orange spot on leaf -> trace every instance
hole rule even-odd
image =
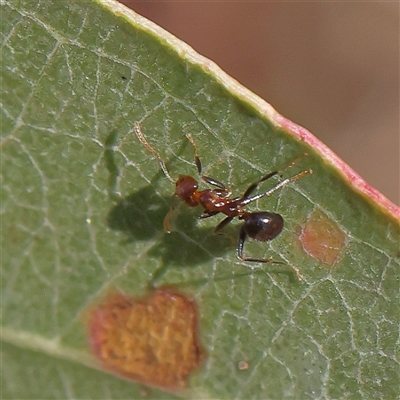
[[[249,367],[249,363],[246,361],[242,360],[238,362],[237,366],[240,371],[244,371],[248,369]]]
[[[123,376],[151,385],[171,390],[176,390],[186,386],[190,373],[199,366],[204,356],[197,339],[197,310],[193,301],[185,296],[166,289],[158,289],[150,295],[140,299],[136,299],[119,294],[111,295],[91,313],[89,324],[89,333],[91,345],[95,354],[102,362],[105,368]]]
[[[299,238],[303,248],[309,255],[327,265],[333,265],[337,260],[341,250],[345,244],[345,236],[343,232],[332,219],[331,219],[324,213],[320,211],[314,211],[309,218],[303,227]]]

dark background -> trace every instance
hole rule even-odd
[[[400,204],[399,193],[400,170],[399,163],[399,27],[400,5],[396,2],[230,2],[175,2],[171,1],[153,2],[126,1],[122,1],[135,11],[153,21],[190,45],[199,53],[216,62],[223,70],[271,104],[279,113],[308,129],[334,151],[368,182],[396,204]]]

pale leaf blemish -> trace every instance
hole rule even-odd
[[[249,363],[246,361],[242,360],[237,363],[237,367],[240,371],[244,371],[249,369]]]
[[[299,237],[303,250],[312,257],[327,265],[331,266],[335,264],[339,257],[341,251],[345,245],[345,234],[335,222],[322,211],[316,210],[311,214],[306,222],[303,226]]]

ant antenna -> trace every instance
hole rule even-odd
[[[293,166],[299,162],[300,160],[309,155],[307,152],[301,154],[292,160],[285,164],[279,169],[281,170],[285,170],[283,169],[289,168]]]
[[[135,133],[139,140],[145,147],[145,148],[155,156],[158,161],[161,168],[166,177],[172,182],[175,183],[175,180],[171,177],[164,161],[155,149],[152,147],[150,145],[147,141],[142,132],[141,129],[139,122],[135,122],[134,125],[134,129]]]
[[[309,155],[306,151],[305,153],[301,154],[295,158],[290,161],[285,163],[286,164],[281,165],[281,167],[276,170],[276,173],[279,174],[280,177],[282,177],[282,172],[288,168],[292,167],[300,161],[300,160]]]

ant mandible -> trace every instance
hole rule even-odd
[[[141,130],[139,123],[135,121],[134,128],[135,134],[146,149],[156,157],[165,175],[170,181],[175,183],[176,188],[174,194],[190,207],[201,206],[203,211],[199,218],[207,218],[222,213],[226,216],[215,228],[214,233],[219,231],[232,221],[236,217],[245,224],[241,227],[237,244],[237,255],[239,259],[248,262],[273,263],[286,264],[282,262],[259,258],[247,257],[243,255],[245,241],[247,237],[264,242],[274,239],[281,233],[285,222],[280,214],[265,211],[249,212],[242,209],[247,205],[264,197],[269,196],[284,186],[299,179],[308,174],[312,174],[312,169],[306,170],[283,180],[269,190],[255,195],[251,195],[259,184],[278,174],[279,170],[271,172],[250,185],[241,197],[230,198],[231,192],[222,182],[202,174],[202,167],[195,143],[191,135],[186,135],[194,150],[195,163],[199,174],[202,180],[216,189],[198,190],[199,182],[190,175],[180,175],[176,181],[171,177],[164,161],[154,148],[148,143]],[[164,219],[164,228],[170,233],[170,218],[171,210]],[[295,272],[300,281],[301,277],[298,268],[290,266]]]

